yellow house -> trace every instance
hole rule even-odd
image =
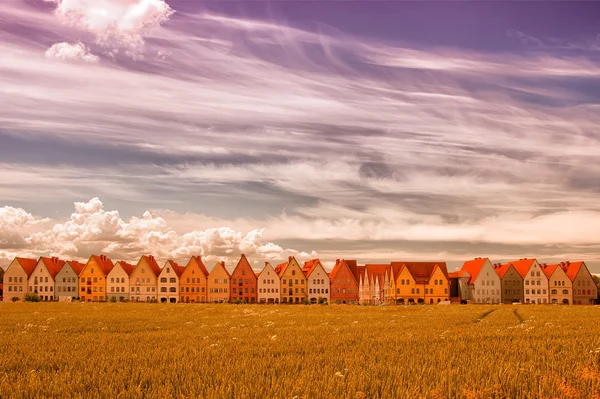
[[[92,255],[86,264],[79,277],[79,291],[80,289],[79,296],[81,301],[106,301],[106,278],[114,266],[113,262],[104,255]]]
[[[161,273],[162,270],[152,255],[148,256],[144,255],[140,259],[135,268],[131,274],[129,283],[130,287],[130,300],[133,301],[152,302],[157,301],[158,281],[158,277]]]
[[[224,262],[217,262],[211,271],[208,276],[208,281],[207,285],[209,293],[208,294],[209,302],[222,303],[228,303],[230,299],[230,288],[231,282],[230,274],[227,270]]]
[[[281,303],[302,303],[307,301],[307,280],[298,263],[294,257],[290,256],[287,263],[283,263],[278,265],[275,270],[281,281]]]
[[[549,303],[556,304],[568,304],[572,303],[573,294],[572,283],[565,271],[560,264],[549,265],[543,264],[541,266],[543,272],[548,279],[549,299]]]
[[[200,256],[192,256],[187,265],[184,269],[179,279],[179,284],[180,302],[186,302],[204,303],[208,301],[208,278],[209,274]]]
[[[420,303],[433,304],[449,300],[450,296],[449,291],[449,282],[447,270],[445,262],[434,263],[430,262],[391,262],[392,277],[390,283],[390,297],[392,301],[398,304],[413,303]]]

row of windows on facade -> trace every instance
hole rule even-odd
[[[403,280],[405,279],[401,279],[400,285],[411,285],[415,282],[409,279]],[[434,285],[443,285],[445,281],[436,279],[434,281]]]
[[[500,290],[487,290],[477,289],[477,295],[500,295]],[[490,291],[492,292],[489,292]]]
[[[291,278],[289,281],[289,285],[295,284],[299,284],[299,280],[297,279],[294,280],[294,282]],[[283,284],[288,284],[288,280],[284,279],[283,280]],[[303,284],[307,281],[304,280],[300,283]]]
[[[8,285],[7,287],[7,291],[10,292],[21,292],[23,291],[23,287],[22,285],[18,286],[14,286]],[[18,291],[17,289],[18,287]]]
[[[340,293],[344,294],[348,293],[349,294],[356,294],[357,292],[357,290],[352,288],[347,288],[349,289],[343,288],[341,289],[339,288],[335,289],[333,289],[332,293],[336,293],[340,294]],[[337,289],[337,293],[336,291]]]
[[[247,293],[254,293],[255,291],[253,287],[250,288],[250,292],[248,287],[246,287],[245,289],[244,287],[244,292]],[[236,287],[233,287],[232,289],[232,293],[235,294],[237,293],[242,294],[242,288],[239,288],[239,291],[236,291]]]
[[[530,282],[529,280],[525,280],[525,285],[535,285],[541,285],[541,280],[537,280],[537,284],[536,283],[536,281],[532,281]]]
[[[226,288],[210,288],[209,292],[212,293],[227,293],[228,291],[228,289]]]
[[[8,282],[11,283],[13,282],[18,283],[16,282],[22,283],[23,281],[23,277],[14,277],[14,279],[13,281],[13,277],[8,277]]]
[[[75,286],[59,286],[61,285],[57,286],[57,292],[77,292],[77,287]]]
[[[547,290],[545,289],[542,290],[538,289],[537,290],[537,294],[540,295],[543,293],[544,295],[547,294]],[[534,295],[536,294],[536,290],[534,289],[532,289],[531,292],[532,295]],[[528,289],[526,289],[525,292],[526,294],[530,294],[530,290]]]
[[[53,286],[49,285],[51,286],[40,286],[39,288],[39,292],[53,292]],[[38,292],[38,287],[30,286],[29,289],[32,292]]]
[[[434,294],[434,289],[432,288],[425,288],[424,290],[424,294]],[[411,294],[420,294],[420,288],[411,288]],[[400,288],[396,288],[396,294],[407,294],[400,290]],[[446,294],[448,293],[448,289],[446,287],[444,290],[444,294]]]
[[[284,287],[283,290],[283,294],[288,293],[287,288],[288,287]],[[294,291],[294,289],[292,288],[291,289],[290,287],[289,292],[291,295]],[[306,291],[302,287],[300,293],[304,293]],[[299,293],[299,289],[297,288],[295,288],[295,293]]]

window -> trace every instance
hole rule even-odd
[[[170,273],[170,268],[167,268],[166,272],[169,273]]]
[[[166,283],[167,282],[167,278],[166,277],[162,277],[160,281],[162,282],[160,283]]]
[[[171,283],[176,283],[176,278],[172,277],[169,279],[170,284]]]

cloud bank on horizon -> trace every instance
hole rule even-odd
[[[459,259],[483,254],[503,258],[537,255],[600,260],[600,162],[596,161],[600,150],[600,41],[580,17],[576,28],[557,36],[536,25],[519,26],[517,8],[509,24],[490,23],[474,39],[472,21],[414,3],[382,4],[369,10],[380,23],[369,31],[358,24],[360,1],[336,11],[336,4],[306,4],[261,2],[209,5],[198,2],[151,0],[9,0],[0,6],[0,206],[0,259],[41,252],[69,257],[102,251],[116,258],[133,259],[145,252],[179,259],[195,253],[231,261],[243,251],[258,261],[313,254],[328,260],[343,256],[375,261],[401,257]],[[513,4],[472,5],[483,22],[490,13],[511,15]],[[411,25],[409,20],[438,21],[435,28]],[[106,212],[100,199],[118,211]]]

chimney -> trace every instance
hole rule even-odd
[[[288,258],[288,262],[291,262],[292,258],[292,256],[289,256]]]
[[[336,263],[337,265],[340,261],[340,259],[336,259]]]
[[[570,261],[566,261],[565,264],[566,262],[566,266],[570,266]]]

